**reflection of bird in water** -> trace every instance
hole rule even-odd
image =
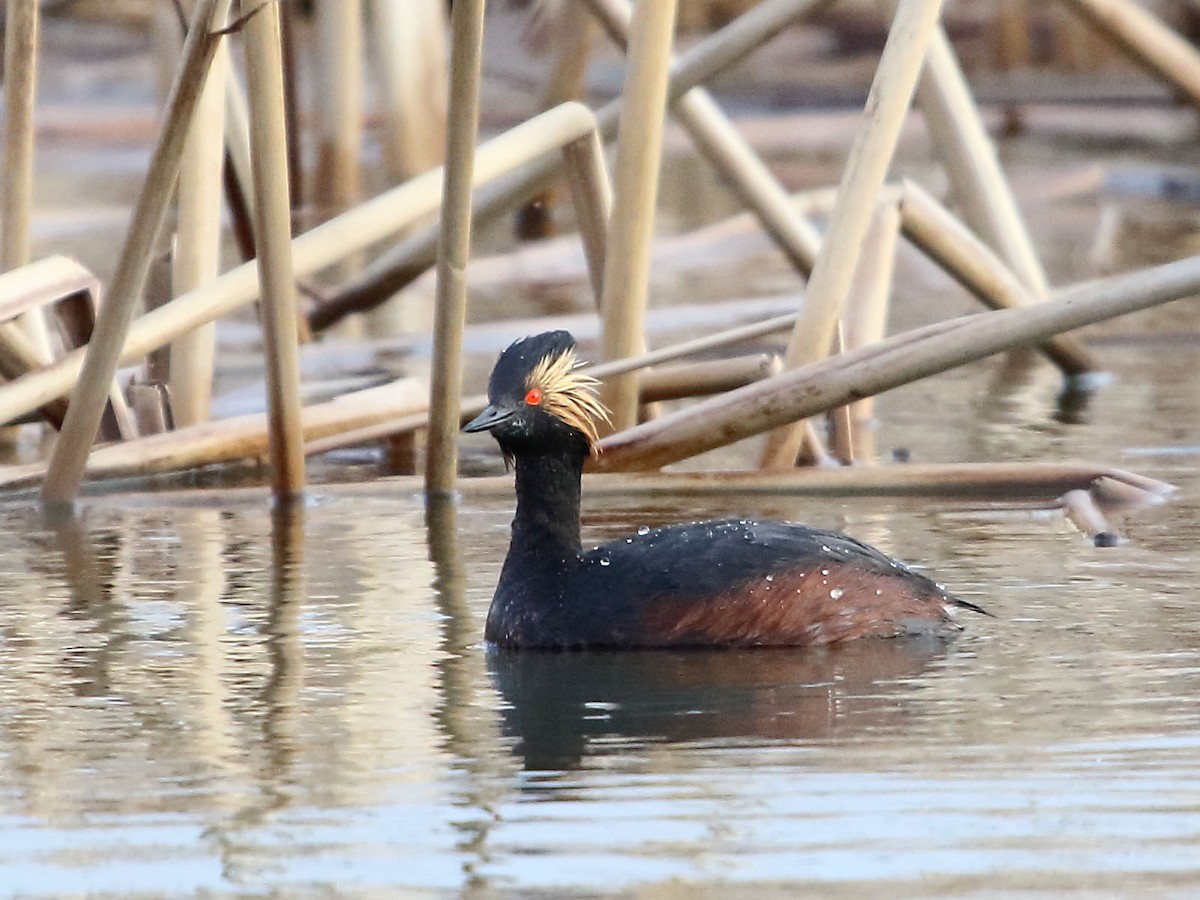
[[[798,650],[686,650],[651,653],[512,653],[494,649],[488,654],[489,672],[505,703],[502,713],[505,733],[520,740],[518,750],[527,769],[563,769],[576,767],[589,752],[589,742],[600,737],[618,737],[679,742],[720,738],[754,738],[768,740],[818,740],[902,725],[907,713],[886,691],[888,683],[915,676],[946,649],[944,641],[921,637],[889,641],[863,641],[838,647]]]
[[[484,638],[506,648],[760,646],[832,644],[858,638],[918,634],[948,635],[960,629],[951,614],[955,608],[980,609],[948,595],[940,586],[867,545],[840,534],[790,523],[725,520],[639,530],[637,534],[582,553],[579,534],[580,481],[583,465],[597,438],[597,420],[606,415],[594,393],[594,380],[576,370],[573,337],[561,330],[519,340],[503,352],[492,373],[488,393],[490,404],[465,430],[492,432],[506,458],[515,463],[517,504],[510,546],[488,616]]]

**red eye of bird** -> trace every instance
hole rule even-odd
[[[529,390],[525,397],[526,404],[533,406],[540,404],[543,396],[541,390],[535,387]]]

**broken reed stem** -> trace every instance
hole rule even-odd
[[[870,219],[870,213],[882,187],[923,63],[926,47],[937,24],[942,0],[900,0],[866,105],[867,120],[847,159],[837,204],[832,213],[807,288],[805,306],[790,339],[785,364],[791,368],[823,358],[828,352]],[[803,430],[797,422],[770,435],[761,461],[764,468],[792,468],[802,441]]]
[[[77,493],[91,445],[94,440],[139,295],[144,284],[157,237],[171,199],[188,130],[220,38],[209,30],[219,0],[197,0],[183,52],[183,59],[168,102],[164,126],[155,147],[148,173],[134,209],[132,221],[106,300],[102,306],[64,424],[55,445],[42,494],[44,503],[70,504]]]
[[[1156,505],[1176,491],[1172,485],[1121,469],[1083,461],[1055,463],[974,463],[922,464],[794,469],[778,472],[735,470],[658,473],[584,473],[583,491],[586,498],[645,497],[670,498],[758,494],[799,497],[906,496],[987,501],[992,508],[998,499],[1021,505],[1060,507],[1062,495],[1071,490],[1086,490],[1104,505],[1112,502],[1125,509]],[[510,474],[462,479],[459,490],[467,497],[512,496],[514,478]],[[419,488],[418,479],[402,477],[388,478],[388,488],[403,494]],[[366,492],[379,493],[378,483],[338,485],[336,489],[346,495]]]
[[[787,192],[705,89],[698,87],[672,98],[671,106],[674,117],[691,136],[698,150],[720,174],[743,203],[755,213],[763,227],[793,265],[804,275],[810,272],[820,244],[820,235],[816,227],[791,203]],[[628,41],[631,8],[628,0],[587,0],[587,4],[600,19],[614,42],[624,50]]]
[[[30,221],[33,197],[35,134],[34,120],[39,49],[39,0],[7,0],[3,69],[5,117],[3,162],[0,166],[0,272],[25,266],[30,260]],[[52,347],[43,309],[36,308],[21,315],[17,322],[39,357],[51,359]]]
[[[602,324],[602,355],[607,361],[634,355],[644,350],[644,326],[649,276],[649,255],[655,218],[670,55],[675,22],[676,0],[638,4],[632,19],[614,176],[614,201],[609,223],[601,308]],[[639,394],[636,373],[606,381],[600,394],[612,416],[612,428],[619,430],[637,423]]]
[[[255,198],[255,237],[261,294],[260,315],[264,332],[272,490],[278,501],[302,495],[306,484],[299,390],[297,307],[292,259],[290,199],[279,8],[276,3],[266,3],[245,24],[247,83],[250,115],[253,191]]]
[[[363,95],[361,71],[363,56],[362,21],[362,0],[322,0],[316,4],[316,25],[321,76],[317,81],[317,109],[319,140],[317,165],[314,181],[314,200],[321,218],[342,212],[358,201],[361,191],[361,173],[359,159],[363,129]]]
[[[1067,0],[1067,4],[1125,52],[1133,61],[1178,89],[1193,106],[1200,108],[1200,52],[1184,38],[1148,11],[1129,0]]]
[[[925,72],[918,85],[916,98],[926,121],[935,150],[943,162],[951,183],[953,198],[961,209],[964,221],[1003,259],[1024,284],[1033,298],[1041,299],[1048,293],[1049,287],[1045,272],[1003,172],[993,143],[987,132],[951,44],[941,26],[934,30],[927,52]]]
[[[981,313],[907,332],[869,347],[782,373],[774,378],[729,393],[602,440],[595,468],[606,471],[654,469],[864,397],[1012,348],[1041,342],[1051,335],[1200,293],[1200,256],[1185,260],[1063,290],[1052,300],[1022,308]]]
[[[801,15],[825,6],[829,0],[765,0],[718,32],[704,39],[679,57],[670,74],[668,96],[678,96],[740,61],[758,46],[780,32]],[[311,320],[314,331],[327,327],[346,315],[367,309],[382,302],[414,280],[435,262],[438,229],[430,228],[380,256],[351,284],[342,288],[335,300],[318,309]],[[482,190],[475,203],[474,217],[477,222],[493,221],[508,209],[549,186],[562,164],[561,157],[547,156],[533,162],[504,182]],[[596,112],[596,127],[603,140],[610,139],[616,128],[623,103],[618,97]]]
[[[863,245],[863,250],[849,289],[844,319],[846,349],[853,350],[879,342],[885,337],[900,224],[900,214],[897,202],[885,201],[876,205]],[[874,398],[867,397],[850,404],[850,418],[853,425],[858,426],[871,421],[874,411]]]
[[[88,460],[87,473],[90,478],[141,477],[243,460],[266,460],[270,454],[270,427],[267,414],[257,413],[219,420],[97,448]],[[390,419],[424,408],[427,398],[424,388],[416,380],[404,379],[390,384],[340,396],[335,400],[303,408],[300,419],[302,435],[306,442],[320,441],[343,432],[361,428],[381,418]],[[0,467],[0,489],[16,489],[36,485],[42,478],[45,466],[35,465]]]
[[[228,45],[223,40],[213,60],[184,148],[178,185],[178,218],[171,287],[172,297],[184,294],[216,276],[220,267],[222,176],[225,154],[225,131],[226,73],[229,67]],[[170,350],[169,399],[173,421],[180,427],[207,421],[210,416],[216,345],[215,322],[188,333],[173,343]],[[223,0],[216,6],[214,23],[225,23],[231,0]]]
[[[457,477],[457,449],[461,387],[462,340],[466,307],[466,268],[469,257],[471,236],[471,197],[479,106],[479,89],[485,0],[457,0],[451,11],[450,101],[446,135],[447,158],[444,168],[435,308],[433,361],[430,395],[430,423],[427,446],[426,493],[443,494],[453,490]]]
[[[293,239],[295,275],[300,278],[314,274],[363,249],[389,237],[439,208],[442,170],[434,170],[394,188]],[[224,316],[259,297],[255,263],[244,263],[204,285],[143,315],[129,328],[123,348],[117,348],[121,361],[132,362],[196,327]],[[479,146],[476,156],[474,183],[486,182],[551,152],[556,156],[561,147],[590,133],[596,126],[595,116],[587,107],[573,102],[538,116]],[[48,401],[70,392],[83,367],[83,351],[75,351],[49,365],[0,387],[0,423],[22,415]]]
[[[1039,301],[998,256],[926,191],[914,182],[905,180],[899,205],[903,234],[968,290],[993,309],[1029,307]],[[1076,338],[1059,334],[1042,344],[1041,349],[1068,377],[1085,375],[1101,370],[1089,352]]]
[[[607,231],[612,209],[612,191],[599,134],[594,131],[589,135],[563,147],[565,167],[597,308],[601,309],[603,280],[606,252]]]

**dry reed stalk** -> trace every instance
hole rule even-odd
[[[834,459],[841,465],[852,465],[855,461],[855,441],[854,426],[851,416],[851,404],[846,404],[829,411],[826,417],[830,452]],[[835,328],[834,346],[836,354],[844,353],[847,347],[843,323],[839,320]],[[802,444],[801,454],[805,452]],[[860,257],[860,268],[863,261]]]
[[[871,209],[878,199],[923,63],[926,47],[937,25],[942,0],[900,0],[866,105],[866,121],[847,158],[836,207],[832,213],[808,284],[805,306],[790,339],[785,365],[793,368],[827,356],[869,222]],[[794,465],[804,432],[797,422],[770,435],[761,462],[767,468],[789,468]]]
[[[1012,348],[1043,342],[1051,335],[1200,293],[1200,256],[1059,291],[1054,299],[1028,307],[981,313],[911,331],[839,357],[784,371],[781,375],[717,397],[602,440],[596,467],[606,471],[654,469],[864,397]]]
[[[585,474],[585,491],[592,497],[630,492],[636,494],[693,494],[762,493],[786,495],[902,495],[1055,500],[1067,491],[1101,488],[1106,480],[1127,488],[1125,501],[1133,505],[1159,503],[1175,489],[1169,484],[1105,465],[1082,463],[1019,463],[906,464],[885,466],[797,469],[778,472],[740,471],[624,474]]]
[[[1128,0],[1067,0],[1067,4],[1120,48],[1136,63],[1172,85],[1194,106],[1200,107],[1200,52],[1179,34],[1147,10]]]
[[[167,107],[165,122],[152,156],[149,171],[138,198],[131,223],[105,303],[101,309],[64,424],[54,448],[42,495],[45,503],[71,503],[77,493],[90,447],[95,437],[126,336],[174,186],[187,133],[220,38],[209,30],[219,0],[197,0],[183,52],[183,59]]]
[[[247,459],[266,461],[271,455],[270,423],[267,414],[258,413],[210,422],[97,448],[88,460],[87,473],[90,478],[140,477]],[[312,442],[362,427],[382,418],[394,418],[424,407],[427,397],[423,386],[415,380],[406,379],[386,385],[341,396],[335,400],[303,408],[300,419],[303,439]],[[46,467],[39,465],[0,467],[0,487],[14,489],[36,485],[42,477]]]
[[[295,3],[284,2],[280,8],[281,46],[284,87],[285,128],[288,139],[287,155],[289,178],[289,204],[294,213],[304,205],[303,134],[301,110],[298,47],[300,41],[298,20],[302,14]],[[250,183],[248,178],[244,184]]]
[[[18,268],[30,262],[30,220],[33,198],[35,133],[34,120],[39,49],[39,0],[7,0],[3,67],[5,117],[3,163],[0,167],[0,272]],[[48,359],[52,356],[52,344],[42,309],[36,308],[20,316],[18,324],[38,354]]]
[[[549,109],[564,102],[583,99],[586,74],[597,30],[596,25],[581,3],[569,2],[560,11],[554,26],[556,50],[555,62],[549,71],[539,104],[539,110]],[[518,214],[518,232],[526,236],[547,236],[550,232],[550,208],[554,201],[555,190],[551,187],[529,200]]]
[[[1115,546],[1120,540],[1116,529],[1110,524],[1089,490],[1076,488],[1066,492],[1061,499],[1064,514],[1076,527],[1098,546]]]
[[[1117,504],[1129,508],[1159,504],[1176,490],[1169,484],[1128,471],[1086,462],[1040,463],[1012,463],[903,464],[899,465],[797,469],[775,472],[741,470],[659,473],[584,473],[583,490],[585,498],[597,499],[617,497],[695,497],[758,494],[801,497],[856,496],[910,496],[965,500],[1008,501],[1047,507],[1060,505],[1063,494],[1072,490],[1086,490],[1102,503],[1111,502],[1109,494],[1118,494]],[[463,497],[511,496],[512,474],[462,479],[459,489]],[[418,479],[389,478],[388,487],[402,493],[419,489]],[[379,490],[378,484],[339,485],[335,490],[348,495]],[[147,499],[161,502],[161,493]]]
[[[797,17],[826,5],[829,0],[767,0],[679,56],[670,76],[668,90],[671,97],[679,96],[743,59],[753,50],[792,23]],[[351,284],[343,288],[327,309],[317,311],[312,321],[315,330],[326,327],[345,315],[370,308],[400,290],[434,264],[438,229],[431,228],[404,242],[378,258]],[[484,189],[475,204],[475,221],[492,221],[508,209],[544,189],[552,182],[561,164],[561,157],[545,156],[524,167],[505,183]],[[596,124],[601,138],[608,140],[615,131],[623,104],[619,97],[596,112]],[[816,211],[800,208],[801,213]]]
[[[32,309],[47,309],[53,303],[67,348],[85,344],[92,332],[100,287],[98,279],[79,263],[66,257],[55,256],[0,274],[0,374],[9,379],[14,379],[50,363],[50,357],[44,355],[29,339],[25,332],[9,320],[17,319]],[[114,380],[109,393],[112,418],[105,417],[105,437],[128,438],[138,434],[119,387]],[[65,398],[44,405],[40,413],[56,429],[61,426],[67,407]]]
[[[250,114],[253,190],[255,198],[255,238],[262,299],[260,314],[263,327],[268,396],[268,412],[273,492],[278,500],[302,495],[306,483],[299,383],[297,307],[292,261],[291,218],[279,5],[267,2],[245,23],[246,63]]]
[[[599,310],[602,302],[602,290],[606,251],[607,230],[612,208],[612,192],[599,134],[593,131],[590,135],[563,147],[565,166],[596,304]]]
[[[900,214],[898,204],[892,201],[884,201],[876,205],[863,246],[863,251],[849,290],[844,320],[846,348],[853,350],[876,343],[885,337],[895,263],[896,247],[900,226]],[[870,396],[850,404],[851,417],[857,433],[860,426],[870,421],[874,414],[874,400]]]
[[[1021,281],[989,247],[915,182],[905,181],[899,205],[903,234],[968,290],[993,309],[1029,307],[1039,301]],[[1099,367],[1087,349],[1076,339],[1068,335],[1059,335],[1042,344],[1041,349],[1068,377],[1085,376],[1099,371]]]
[[[439,208],[442,170],[434,170],[400,185],[293,239],[295,275],[304,278],[384,239]],[[132,362],[194,328],[217,319],[258,298],[258,282],[255,264],[246,262],[193,291],[141,316],[128,330],[123,347],[115,348],[121,361]],[[580,104],[566,104],[499,135],[478,148],[474,170],[475,184],[486,182],[590,133],[597,126],[591,110]],[[82,351],[75,351],[14,383],[0,386],[0,422],[18,417],[45,403],[70,392],[84,366]]]
[[[357,201],[361,193],[361,169],[359,159],[363,130],[363,93],[361,72],[363,59],[362,0],[319,0],[316,4],[316,27],[321,76],[317,81],[318,156],[313,188],[315,202],[322,218],[344,211]]]
[[[645,372],[641,380],[641,403],[675,400],[721,393],[776,375],[781,371],[781,361],[776,354],[756,354],[748,356],[720,359],[653,369]]]
[[[171,297],[184,294],[216,276],[220,267],[222,172],[225,156],[225,128],[226,76],[229,66],[227,42],[223,41],[215,56],[190,129],[180,166],[176,249],[172,257]],[[207,421],[210,416],[216,345],[215,322],[194,330],[176,341],[170,347],[169,394],[172,417],[178,426],[187,426]],[[231,2],[222,0],[215,9],[213,23],[225,23]]]
[[[816,14],[831,4],[833,0],[763,0],[679,57],[672,69],[668,98],[672,101],[696,86],[704,83],[738,62],[802,18]]]
[[[653,237],[670,57],[677,0],[638,4],[632,17],[614,176],[614,202],[608,231],[601,311],[603,327],[602,352],[607,361],[632,356],[644,350],[644,323],[648,286],[650,245]],[[613,428],[619,430],[637,423],[639,391],[636,373],[608,380],[600,393],[611,414]]]
[[[254,212],[254,199],[251,187],[253,182],[250,143],[249,113],[245,88],[235,67],[227,67],[225,74],[225,95],[224,118],[225,146],[232,175],[240,187],[249,217],[253,222]],[[289,181],[292,172],[289,168]]]
[[[820,232],[789,201],[788,193],[704,88],[697,87],[671,99],[672,113],[677,121],[688,131],[700,152],[717,170],[743,203],[755,213],[764,228],[792,264],[803,274],[810,272],[820,243]],[[600,19],[614,42],[624,49],[628,40],[631,9],[628,0],[587,0],[587,4]]]
[[[457,0],[451,11],[450,97],[446,136],[447,155],[442,192],[441,235],[438,251],[433,360],[430,393],[430,422],[427,447],[426,490],[430,494],[443,494],[453,490],[457,477],[457,448],[461,386],[462,336],[465,323],[466,291],[466,268],[469,257],[471,234],[471,192],[476,159],[475,145],[479,107],[479,89],[485,0]]]
[[[937,27],[927,49],[925,73],[918,84],[916,97],[926,121],[935,150],[943,162],[951,183],[953,197],[961,209],[964,221],[994,249],[1026,286],[1033,297],[1039,299],[1048,293],[1049,287],[1046,275],[1001,167],[994,144],[989,137],[951,44],[943,28]]]
[[[442,164],[445,150],[447,64],[445,47],[447,27],[445,5],[439,0],[367,0],[370,21],[369,38],[373,51],[372,57],[381,91],[385,126],[384,157],[391,179],[399,183]]]

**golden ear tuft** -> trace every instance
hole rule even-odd
[[[597,396],[599,380],[579,370],[580,364],[572,349],[559,355],[542,359],[531,371],[526,379],[526,390],[537,388],[542,393],[541,408],[582,433],[586,437],[591,453],[596,454],[596,444],[599,440],[598,422],[610,422],[609,413]]]

